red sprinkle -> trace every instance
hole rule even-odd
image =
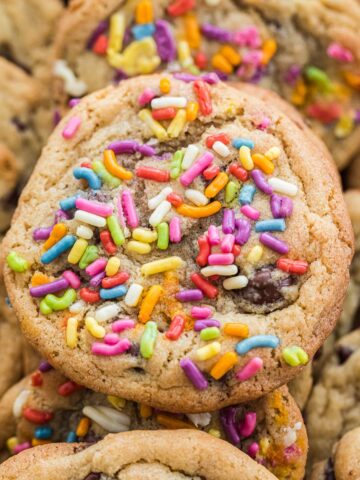
[[[305,261],[297,260],[293,260],[286,258],[279,258],[277,261],[277,268],[278,268],[285,272],[289,273],[300,274],[300,275],[306,273],[308,269],[308,263]]]
[[[203,175],[206,180],[211,180],[217,176],[220,171],[220,170],[219,166],[218,166],[214,164],[211,165],[203,171]]]
[[[241,251],[241,247],[239,245],[235,244],[234,245],[232,251],[232,252],[235,258],[236,257],[239,255],[240,255]]]
[[[130,278],[130,274],[129,273],[124,271],[125,272],[120,272],[113,276],[104,278],[102,281],[102,287],[105,288],[111,288],[124,283]]]
[[[29,407],[25,407],[23,411],[23,416],[24,418],[32,423],[40,425],[44,424],[50,421],[54,416],[54,412],[36,410]]]
[[[92,164],[89,162],[85,162],[87,161],[83,162],[79,165],[82,167],[92,169]]]
[[[168,182],[170,179],[170,174],[168,171],[162,170],[152,167],[143,166],[136,169],[136,176],[140,178],[151,180],[159,182]]]
[[[230,140],[228,136],[224,133],[220,133],[218,134],[212,135],[207,137],[206,140],[206,145],[208,148],[212,148],[214,143],[217,141],[219,141],[227,145],[229,144]]]
[[[96,303],[96,302],[100,301],[100,295],[98,291],[91,290],[88,288],[82,288],[79,293],[81,298],[86,302],[91,304],[92,303]]]
[[[220,275],[214,275],[207,277],[210,279],[208,280],[214,281],[218,281],[220,279]]]
[[[37,386],[41,386],[43,382],[43,377],[41,372],[39,371],[35,371],[31,376],[31,382],[32,386],[36,387]]]
[[[110,232],[107,230],[103,230],[100,234],[100,239],[102,244],[104,248],[108,254],[114,254],[117,250],[117,248],[112,239]]]
[[[198,273],[192,273],[190,277],[192,281],[204,294],[206,296],[209,298],[215,298],[218,294],[219,293],[218,289],[207,280],[204,278]]]
[[[66,397],[83,388],[83,387],[79,385],[74,382],[69,380],[70,381],[68,381],[64,383],[59,386],[57,391],[59,395]]]
[[[327,124],[331,123],[336,120],[341,116],[342,112],[342,108],[341,104],[332,102],[333,103],[318,103],[320,102],[312,104],[307,107],[307,114],[311,117],[316,119],[323,123]]]
[[[168,330],[165,334],[166,337],[171,340],[177,340],[180,336],[184,329],[185,324],[185,320],[184,316],[180,314],[176,314],[173,318],[170,325]]]
[[[167,9],[169,15],[174,16],[179,16],[192,9],[195,5],[195,0],[175,0]]]
[[[175,207],[178,207],[183,204],[183,198],[179,195],[173,192],[166,197],[169,202]]]
[[[157,121],[173,119],[175,117],[176,113],[176,109],[173,107],[166,107],[168,108],[163,108],[157,109],[152,111],[152,115],[153,119],[157,120]]]
[[[203,70],[207,67],[208,59],[205,53],[201,52],[197,52],[195,56],[195,63],[199,69]]]
[[[208,241],[208,237],[205,235],[203,235],[198,238],[199,251],[200,249],[198,256],[196,257],[196,261],[199,266],[204,267],[207,265],[208,259],[209,254],[210,256],[211,250],[210,245]]]
[[[248,180],[249,176],[248,172],[238,164],[236,163],[232,163],[229,168],[229,172],[233,175],[240,180],[244,182]]]
[[[199,104],[200,112],[204,115],[208,115],[213,112],[212,111],[212,104],[209,86],[204,82],[200,80],[196,80],[193,85],[193,88]]]
[[[92,49],[93,52],[98,55],[105,55],[107,51],[108,45],[108,41],[107,37],[104,34],[100,34],[94,43]]]

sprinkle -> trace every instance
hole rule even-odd
[[[208,258],[208,264],[211,265],[230,265],[234,263],[234,255],[231,253],[217,253],[215,254],[210,254]]]
[[[138,318],[143,324],[149,321],[156,305],[159,301],[160,297],[162,296],[164,292],[163,288],[159,285],[152,285],[142,301],[139,313]]]
[[[181,314],[176,314],[172,319],[170,326],[165,335],[169,340],[177,340],[180,336],[184,330],[185,324],[185,319],[184,314],[179,313]]]
[[[218,245],[219,245],[221,241],[220,236],[218,229],[215,225],[210,225],[208,229],[208,237],[207,235],[208,242],[211,246]]]
[[[185,40],[179,40],[177,45],[178,57],[180,64],[184,69],[189,69],[193,64],[193,59],[191,55],[191,52],[190,47],[187,41]]]
[[[43,246],[44,250],[47,250],[54,245],[61,239],[65,236],[68,231],[68,229],[66,225],[62,223],[59,223],[55,224],[51,231],[49,236]]]
[[[259,237],[260,242],[264,245],[280,254],[286,254],[289,252],[289,248],[287,244],[281,240],[268,233],[261,233]]]
[[[197,119],[199,109],[199,105],[197,102],[193,101],[189,101],[186,108],[186,117],[187,121],[191,122]]]
[[[235,230],[235,211],[232,209],[225,209],[223,214],[222,229],[222,230],[224,234],[233,234]]]
[[[98,323],[93,317],[86,317],[85,320],[85,326],[88,332],[94,337],[99,339],[104,338],[106,332],[104,328],[100,325]]]
[[[247,170],[251,170],[254,168],[254,164],[252,159],[251,154],[250,148],[245,145],[241,145],[239,152],[239,158],[241,162],[243,167]]]
[[[49,426],[42,426],[44,427],[39,427],[35,429],[34,433],[34,437],[39,440],[47,440],[51,438],[53,434],[53,429]]]
[[[58,297],[52,294],[48,294],[40,303],[40,307],[41,313],[47,315],[56,311],[61,311],[67,309],[76,299],[76,290],[69,288],[71,289],[66,290],[62,296]]]
[[[30,422],[38,425],[42,425],[47,423],[53,419],[54,415],[54,413],[49,411],[43,411],[34,409],[29,407],[25,407],[23,410],[23,418],[24,418]]]
[[[91,290],[88,288],[82,288],[79,293],[80,296],[83,301],[84,299],[84,302],[92,304],[93,303],[97,303],[99,300],[100,302],[100,295],[98,291],[97,290],[95,291]]]
[[[221,252],[224,253],[231,253],[233,249],[235,241],[235,236],[232,234],[226,234],[223,238],[221,242]]]
[[[259,130],[265,131],[271,124],[271,121],[269,117],[264,116],[260,123],[255,127]]]
[[[72,317],[68,318],[66,328],[66,343],[69,348],[76,348],[78,340],[78,334],[77,332],[79,320],[77,316]]]
[[[183,369],[184,373],[197,390],[204,390],[208,388],[208,382],[202,373],[190,358],[185,358],[180,361],[180,367]]]
[[[272,187],[275,192],[290,196],[294,196],[296,195],[298,191],[298,187],[295,185],[291,183],[281,179],[274,177],[273,177],[268,180],[269,185]]]
[[[236,365],[238,357],[237,356],[234,352],[227,352],[221,357],[213,367],[210,372],[210,374],[215,380],[219,380],[221,378]]]
[[[196,261],[198,265],[203,267],[207,265],[208,256],[209,256],[211,250],[210,247],[209,241],[207,236],[203,235],[198,238],[199,252],[198,256],[196,257]]]
[[[251,436],[254,432],[256,426],[257,416],[255,412],[247,412],[243,421],[240,423],[239,428],[239,433],[242,438],[247,438]]]
[[[179,218],[177,217],[173,217],[170,222],[169,228],[170,240],[173,243],[178,243],[180,242],[182,237],[181,228],[181,222]]]
[[[162,189],[160,193],[154,197],[148,200],[148,208],[152,210],[154,210],[160,203],[166,199],[168,195],[172,193],[172,188],[170,187],[164,187],[166,188]]]
[[[70,95],[77,96],[81,96],[85,94],[87,90],[87,86],[86,83],[76,78],[73,72],[68,66],[65,60],[56,60],[54,63],[54,75],[63,79],[65,91]]]
[[[95,245],[91,245],[89,246],[88,246],[79,263],[79,265],[80,269],[84,269],[92,262],[98,258],[98,251],[96,246]]]
[[[50,263],[58,257],[63,253],[68,250],[74,245],[76,241],[76,237],[72,235],[67,235],[60,240],[52,247],[42,255],[40,259],[42,263],[46,264]]]
[[[204,152],[190,167],[185,173],[180,176],[180,181],[184,187],[187,187],[211,164],[214,158],[213,154],[210,152]]]
[[[192,273],[190,277],[192,282],[196,285],[195,286],[203,292],[203,294],[209,298],[214,298],[219,294],[218,289],[207,280],[201,277],[201,275],[197,273]]]
[[[276,194],[272,194],[270,200],[270,205],[272,214],[274,218],[285,218],[291,216],[293,208],[293,203],[291,199],[287,197],[282,197]]]
[[[117,219],[114,215],[110,216],[105,220],[109,229],[112,239],[116,246],[119,246],[123,244],[125,240],[124,234],[121,228]]]
[[[297,274],[301,274],[299,275],[306,273],[308,270],[308,263],[305,261],[297,260],[293,260],[285,258],[281,258],[277,260],[277,268],[278,268],[288,273]]]
[[[199,153],[199,148],[195,145],[190,144],[185,151],[182,163],[182,169],[185,170],[189,169],[191,165],[192,165]]]
[[[110,19],[109,34],[109,38],[108,51],[118,52],[121,51],[123,44],[123,40],[125,32],[125,18],[123,14],[119,13],[114,13],[116,14],[111,15]]]
[[[268,220],[264,220],[256,222],[255,227],[255,232],[277,231],[281,232],[285,231],[286,227],[285,220],[283,219],[270,219]]]
[[[236,138],[232,140],[232,144],[234,148],[239,149],[243,146],[245,146],[249,148],[249,149],[253,149],[254,147],[254,143],[252,140],[243,138]]]
[[[33,231],[33,239],[36,241],[42,240],[46,240],[48,239],[50,234],[53,227],[52,226],[50,227],[45,227],[35,228]]]
[[[208,204],[209,200],[203,193],[198,190],[190,189],[186,189],[184,195],[185,193],[185,197],[197,206],[203,206]]]
[[[216,141],[213,145],[213,150],[219,155],[224,158],[230,155],[230,151],[228,147],[223,143],[219,141]]]
[[[29,267],[29,265],[27,261],[16,252],[12,251],[6,256],[7,263],[11,270],[18,273],[24,273]]]
[[[245,275],[240,275],[238,276],[227,279],[223,281],[223,285],[224,289],[229,290],[240,289],[245,288],[248,284],[248,279]]]
[[[327,53],[329,56],[341,62],[352,62],[354,58],[352,52],[348,49],[347,49],[340,44],[335,42],[333,42],[328,46]]]
[[[173,107],[168,107],[166,108],[159,109],[151,111],[152,117],[153,119],[157,121],[170,120],[176,117],[176,109]]]
[[[246,324],[236,323],[225,323],[223,327],[223,330],[224,334],[237,337],[246,338],[249,336],[249,328]]]
[[[246,244],[250,237],[251,233],[251,225],[249,221],[245,219],[240,218],[235,220],[235,225],[237,229],[237,231],[235,237],[235,242],[240,245],[242,245]]]
[[[212,313],[212,309],[209,307],[203,307],[194,306],[191,310],[191,315],[193,318],[200,319],[205,319],[209,317]]]
[[[323,91],[329,91],[331,87],[331,82],[327,74],[322,70],[318,68],[313,66],[310,66],[305,69],[305,75],[308,80],[313,83],[319,88]]]
[[[125,296],[124,301],[125,305],[129,307],[136,307],[139,301],[143,291],[143,287],[138,284],[134,283],[132,284],[131,284]]]
[[[122,271],[110,277],[103,278],[101,283],[103,288],[112,288],[116,286],[121,285],[128,281],[130,277],[130,275],[128,272]]]
[[[156,96],[156,93],[152,90],[149,88],[145,88],[143,92],[141,94],[138,99],[140,106],[144,106],[149,103],[150,103],[152,99]]]
[[[213,340],[219,337],[220,335],[220,330],[216,327],[205,327],[207,328],[201,329],[200,336],[201,340],[208,341]]]
[[[93,237],[93,232],[89,227],[82,225],[81,225],[77,227],[76,234],[79,237],[84,239],[89,240]]]
[[[210,90],[207,84],[204,82],[200,80],[196,80],[193,85],[194,92],[197,97],[197,99],[199,104],[200,112],[204,115],[208,115],[212,113],[212,104],[211,99]]]
[[[83,179],[87,181],[90,188],[94,190],[99,190],[101,187],[101,181],[100,179],[93,170],[89,169],[89,168],[78,167],[73,170],[73,174],[76,179]]]
[[[81,386],[70,380],[62,384],[58,387],[57,392],[60,396],[66,397],[71,395],[77,391],[83,388]]]
[[[140,341],[140,352],[144,359],[148,359],[152,357],[157,336],[158,332],[156,323],[152,321],[148,321],[146,325]]]
[[[133,176],[132,172],[129,171],[118,165],[114,151],[110,150],[105,150],[103,156],[103,160],[105,168],[107,169],[109,173],[116,177],[120,178],[122,180],[130,180],[134,177]]]
[[[251,175],[257,188],[262,191],[267,195],[271,195],[273,191],[272,187],[268,184],[261,170],[256,169],[251,172]]]
[[[112,303],[107,305],[99,307],[95,312],[95,320],[98,322],[105,322],[117,316],[120,310],[119,306],[114,303]]]
[[[71,118],[70,118],[66,124],[62,132],[62,134],[63,138],[68,139],[69,139],[73,138],[80,126],[82,121],[80,117],[76,116],[75,116]]]
[[[143,167],[138,167],[135,172],[137,177],[141,178],[158,182],[168,182],[170,179],[170,175],[168,171],[163,170],[153,167],[145,166],[141,166]]]
[[[243,205],[240,209],[241,213],[250,219],[256,221],[254,220],[258,220],[260,216],[260,211],[249,205]]]
[[[30,288],[30,295],[34,297],[42,297],[50,293],[55,293],[62,290],[66,289],[69,285],[69,281],[65,278],[61,278],[59,279],[49,283]]]
[[[232,181],[229,181],[226,186],[225,193],[225,201],[226,203],[230,203],[235,199],[238,194],[239,188],[238,184]]]
[[[301,347],[297,346],[291,346],[284,349],[283,348],[282,354],[283,358],[287,364],[293,367],[295,367],[301,365],[305,365],[308,363],[309,359],[308,355]]]
[[[74,218],[77,220],[88,224],[99,228],[104,227],[106,224],[106,220],[102,217],[101,216],[86,212],[82,210],[77,210],[75,213]]]
[[[161,250],[165,250],[168,248],[169,244],[169,224],[166,222],[162,222],[156,227],[157,229],[158,239],[157,243],[157,247]]]
[[[158,205],[149,218],[149,224],[154,227],[158,226],[163,220],[169,212],[171,209],[171,203],[166,200],[164,200]]]
[[[248,172],[237,163],[232,163],[229,168],[229,172],[238,179],[244,182],[248,180],[249,176]]]
[[[202,291],[198,289],[190,289],[186,290],[183,290],[179,292],[175,295],[176,299],[182,302],[189,302],[200,301],[202,300],[204,296]]]
[[[104,289],[105,288],[100,289],[100,297],[104,300],[109,300],[119,298],[125,295],[127,291],[126,287],[122,285],[118,285],[118,286],[112,288]]]
[[[210,198],[214,198],[226,185],[227,184],[229,179],[227,174],[224,172],[220,172],[216,177],[206,188],[204,193],[206,197]]]
[[[221,325],[219,321],[215,319],[205,319],[195,321],[194,326],[194,330],[196,331],[200,331],[200,332],[204,329],[214,327],[220,328]],[[205,307],[197,307],[199,308],[207,308]],[[210,314],[208,315],[211,315],[211,311]],[[195,308],[197,308],[196,307],[192,307]]]
[[[236,445],[240,443],[240,438],[238,432],[236,419],[237,407],[228,407],[220,410],[220,421],[226,436],[232,444]]]
[[[117,257],[113,256],[112,258],[111,256],[107,262],[105,270],[107,276],[113,277],[114,276],[117,274],[120,267],[120,259]]]
[[[176,54],[176,45],[175,40],[173,36],[171,27],[169,23],[162,19],[160,19],[155,22],[156,30],[154,36],[154,41],[155,39],[158,54],[162,62],[168,63],[175,60]]]
[[[119,187],[121,182],[120,182],[119,178],[118,178],[114,176],[105,168],[104,164],[100,161],[94,161],[92,164],[92,168],[93,170],[102,181],[111,188],[115,188]]]
[[[218,165],[213,164],[204,170],[202,174],[205,179],[207,180],[211,180],[215,178],[220,172],[220,169]]]
[[[132,228],[136,228],[139,224],[139,220],[134,201],[131,190],[123,190],[121,194],[121,202],[124,212],[128,226]]]
[[[92,353],[96,355],[109,356],[117,355],[121,354],[125,352],[131,348],[131,342],[125,338],[121,338],[116,344],[112,345],[108,345],[104,343],[94,342],[91,348]],[[83,410],[84,413],[85,408],[90,408],[86,406]]]
[[[146,243],[152,243],[156,241],[158,237],[158,235],[156,231],[152,230],[145,229],[145,228],[140,227],[135,229],[134,229],[132,233],[132,237],[136,240]]]
[[[209,277],[214,275],[227,276],[231,276],[235,275],[238,271],[238,269],[236,265],[216,265],[212,266],[209,266],[201,269],[201,274],[205,276],[205,277]]]
[[[256,166],[266,174],[272,174],[275,168],[273,163],[266,156],[259,153],[256,153],[252,155],[252,159],[255,165]],[[272,150],[271,148],[268,152]]]
[[[155,25],[151,23],[147,23],[149,24],[136,25],[131,28],[131,31],[135,40],[141,40],[148,37],[152,37],[155,31]],[[147,67],[144,68],[147,70]],[[146,73],[145,70],[144,73]]]
[[[73,246],[68,255],[67,261],[71,264],[77,264],[80,260],[84,253],[88,245],[87,241],[83,239],[77,239]]]
[[[201,30],[204,36],[209,39],[211,40],[215,40],[222,43],[227,43],[231,42],[231,34],[229,31],[215,25],[209,24],[204,22],[201,26]]]
[[[249,352],[250,350],[258,348],[276,348],[280,343],[279,338],[273,335],[255,335],[244,340],[240,342],[236,345],[236,351],[239,355],[243,355]]]
[[[259,357],[253,357],[241,370],[237,372],[236,377],[239,381],[245,381],[251,378],[257,374],[259,370],[261,370],[263,366],[263,360]],[[251,348],[266,347],[274,348],[278,345],[274,346],[270,345],[270,340],[266,346],[264,343]],[[251,337],[250,339],[244,340],[240,343],[246,342],[250,340],[255,337]],[[257,336],[260,337],[266,337],[264,336]],[[240,354],[238,350],[236,351]],[[267,336],[270,337],[272,336]]]
[[[141,269],[141,273],[146,276],[162,273],[167,271],[176,269],[182,267],[184,264],[183,260],[177,256],[171,256],[173,257],[168,257],[160,260],[156,260],[142,265]]]
[[[138,116],[149,128],[155,135],[158,139],[162,141],[166,139],[167,137],[167,133],[163,126],[158,122],[152,118],[151,111],[147,109],[144,109],[139,112]]]
[[[220,343],[215,341],[210,344],[207,345],[196,350],[195,355],[197,360],[201,361],[205,361],[210,359],[219,354],[221,350],[221,346]]]
[[[176,209],[179,214],[187,217],[196,218],[201,218],[208,217],[217,213],[221,208],[221,203],[217,201],[213,201],[207,205],[199,207],[195,206],[192,206],[184,204],[181,205]]]
[[[335,133],[336,138],[343,139],[341,138],[346,138],[352,131],[354,127],[354,120],[352,115],[345,114],[340,118],[335,127],[334,133]]]
[[[89,431],[90,427],[90,419],[86,417],[82,417],[78,423],[77,425],[76,432],[75,432],[77,437],[82,437],[86,436]]]
[[[99,286],[102,282],[105,276],[105,272],[104,271],[92,277],[89,282],[91,286],[95,288]]]
[[[191,429],[195,428],[193,424],[170,415],[171,414],[157,413],[156,415],[156,419],[157,423],[164,427],[168,429]]]
[[[162,96],[164,97],[154,98],[151,102],[151,107],[154,109],[166,108],[170,107],[179,108],[185,108],[187,103],[187,101],[186,97],[180,97]]]
[[[263,254],[263,250],[262,246],[258,245],[255,245],[250,251],[247,256],[247,259],[249,263],[253,264],[253,265],[258,263],[260,260]]]
[[[177,151],[176,151],[172,158],[170,166],[170,175],[171,179],[175,179],[179,177],[181,171],[181,167],[182,161],[184,155],[184,151],[179,150]]]

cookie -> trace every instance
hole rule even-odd
[[[23,480],[33,478],[46,479],[56,474],[65,480],[116,479],[133,480],[140,478],[174,479],[178,480],[185,479],[234,480],[239,478],[255,480],[268,480],[276,478],[263,467],[225,442],[202,433],[184,430],[173,432],[161,431],[155,432],[137,431],[108,436],[103,440],[94,445],[80,444],[71,445],[67,444],[48,445],[29,450],[5,462],[0,468],[0,478]]]
[[[329,457],[333,446],[344,434],[360,425],[359,408],[359,392],[360,376],[359,364],[360,352],[360,330],[355,330],[338,341],[334,347],[333,354],[329,357],[318,382],[315,386],[308,402],[306,410],[307,427],[312,461],[316,462]]]
[[[10,223],[11,213],[12,208],[9,206],[12,202],[12,195],[19,177],[19,168],[15,157],[9,149],[4,144],[0,143],[0,170],[2,174],[0,181],[0,232],[4,231]]]
[[[275,91],[301,111],[313,128],[326,142],[339,168],[343,168],[360,149],[359,122],[360,35],[358,29],[360,6],[355,0],[350,0],[339,7],[317,0],[307,2],[306,7],[298,0],[280,2],[276,0],[200,1],[196,2],[158,1],[124,2],[120,0],[77,0],[68,7],[60,24],[55,41],[56,61],[54,69],[56,79],[55,90],[64,103],[69,97],[78,97],[131,76],[163,70],[198,75],[215,72],[224,79],[235,80],[257,84]]]
[[[201,412],[257,398],[293,378],[310,359],[332,329],[339,314],[348,279],[348,268],[352,253],[352,231],[333,165],[299,127],[273,106],[222,83],[186,82],[167,76],[151,76],[125,81],[83,99],[57,127],[22,195],[13,225],[4,242],[8,261],[5,274],[9,294],[26,336],[47,360],[73,380],[95,390],[124,397],[171,411]],[[158,118],[158,107],[175,110],[175,120],[153,121],[152,113]],[[61,241],[46,252],[40,239],[49,237],[47,248],[60,230]],[[161,94],[159,85],[170,84],[171,96]],[[143,101],[155,93],[151,111]],[[52,229],[55,211],[60,224]],[[111,146],[119,154],[120,168]],[[104,217],[94,214],[94,205]],[[67,254],[59,254],[62,244]],[[83,180],[87,176],[92,190]],[[90,228],[91,221],[101,227]]]
[[[14,454],[27,448],[46,442],[91,442],[101,440],[108,432],[115,433],[127,430],[197,428],[217,437],[228,441],[266,467],[279,479],[303,479],[307,454],[307,443],[306,432],[300,412],[285,386],[252,403],[231,407],[213,413],[173,415],[167,412],[154,410],[150,407],[123,400],[117,397],[107,396],[78,386],[54,370],[49,370],[49,365],[43,362],[14,401],[13,410],[17,420],[17,428],[12,433],[16,439],[7,442]]]

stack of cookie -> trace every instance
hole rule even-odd
[[[72,0],[68,6],[34,1],[12,6],[0,1],[8,31],[2,40],[4,109],[3,162],[7,170],[1,185],[2,231],[7,230],[10,208],[20,194],[11,225],[2,244],[2,263],[8,299],[3,292],[0,314],[2,368],[0,372],[0,457],[13,456],[0,466],[0,479],[46,479],[60,473],[63,478],[85,480],[156,478],[161,479],[303,479],[307,468],[310,478],[356,478],[356,429],[337,444],[344,433],[360,426],[356,410],[357,388],[358,310],[360,294],[359,257],[354,254],[353,228],[360,235],[360,194],[356,158],[360,158],[359,35],[360,4],[354,0],[342,6],[320,1],[202,0]],[[35,21],[33,29],[17,39],[13,32],[24,18]],[[33,32],[37,47],[25,54]],[[26,186],[26,181],[42,147],[42,152]],[[345,170],[342,184],[337,170]],[[343,195],[344,185],[354,188]],[[306,410],[306,425],[300,412]]]

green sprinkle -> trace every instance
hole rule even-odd
[[[45,298],[41,300],[40,305],[40,310],[43,315],[48,315],[52,313],[53,311],[49,306],[46,301],[46,296]]]
[[[200,338],[205,341],[207,341],[215,339],[219,337],[220,336],[220,332],[219,328],[215,327],[209,327],[201,330],[200,334]]]
[[[92,166],[94,171],[100,178],[104,183],[112,188],[115,188],[120,186],[121,182],[117,177],[115,177],[109,173],[106,169],[104,165],[101,161],[95,160],[97,161],[93,161]]]
[[[14,251],[13,251],[8,254],[6,258],[8,266],[10,267],[10,269],[18,273],[24,273],[29,267],[29,265],[27,261],[22,257]]]
[[[148,321],[145,326],[145,329],[140,342],[140,352],[143,357],[147,359],[151,358],[153,354],[155,342],[157,337],[157,324],[152,321]]]
[[[96,260],[99,256],[97,247],[94,245],[92,245],[87,247],[83,255],[80,260],[79,264],[80,269],[84,269],[91,263]]]
[[[294,367],[307,364],[309,360],[308,354],[300,347],[296,346],[291,346],[286,348],[282,351],[282,355],[286,363],[291,366]]]
[[[229,181],[226,186],[225,193],[225,201],[226,203],[230,203],[237,197],[239,190],[239,186],[236,182],[232,181]]]
[[[166,250],[168,248],[169,242],[169,226],[167,222],[161,222],[157,227],[158,240],[157,241],[157,247],[162,250]]]
[[[328,91],[332,90],[331,81],[327,75],[324,71],[318,68],[313,66],[309,66],[305,71],[306,78],[311,82],[316,84],[318,87],[324,91]]]
[[[187,67],[187,71],[192,74],[198,76],[196,75],[200,75],[200,73],[201,73],[199,69],[196,65],[192,64]]]
[[[181,172],[181,165],[183,160],[184,154],[185,153],[181,150],[177,150],[179,151],[176,151],[172,158],[170,165],[170,178],[175,179],[179,177]]]
[[[119,246],[123,244],[125,241],[124,233],[123,232],[116,217],[114,215],[110,215],[112,216],[107,217],[106,221],[111,234],[111,236],[115,244],[115,245]]]
[[[71,305],[73,304],[77,297],[75,289],[68,289],[60,298],[52,294],[48,294],[40,303],[40,311],[44,314],[48,314],[54,311],[59,311],[67,309]]]

